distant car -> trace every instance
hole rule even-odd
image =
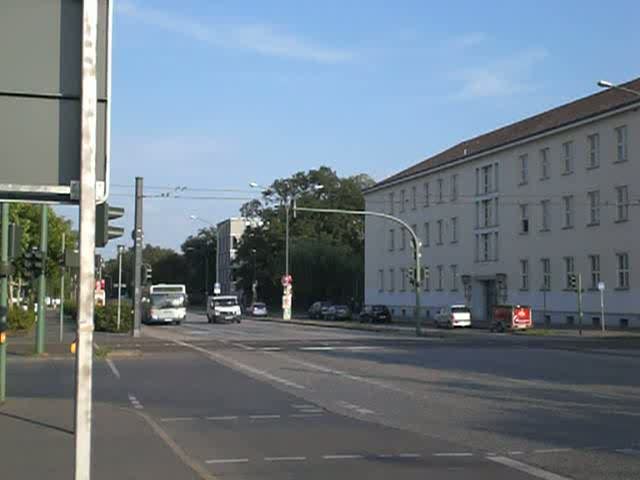
[[[312,304],[308,311],[309,318],[314,319],[322,319],[327,312],[327,309],[331,306],[331,302],[325,301],[317,301]]]
[[[351,319],[351,311],[348,306],[344,305],[336,305],[328,308],[327,312],[324,317],[328,320],[347,320]]]
[[[263,317],[268,315],[266,304],[259,302],[255,302],[257,303],[254,303],[250,306],[249,311],[250,315],[254,317]]]
[[[375,305],[371,306],[365,306],[360,315],[360,321],[364,323],[392,323],[392,318],[391,313],[387,306],[383,305]]]
[[[458,327],[471,327],[472,324],[471,319],[471,311],[466,305],[452,305],[450,306],[442,307],[435,316],[435,327],[442,327],[453,328]]]

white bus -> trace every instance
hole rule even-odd
[[[146,323],[172,323],[179,326],[186,316],[186,286],[177,284],[159,284],[157,285],[152,285],[149,290],[149,301],[144,309],[145,313],[143,319]]]

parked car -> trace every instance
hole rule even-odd
[[[324,318],[328,320],[347,320],[351,319],[352,314],[350,308],[345,305],[335,305],[328,308]]]
[[[267,309],[266,304],[265,304],[261,302],[255,302],[250,306],[249,310],[249,314],[254,317],[262,317],[267,316],[268,312]]]
[[[391,313],[387,306],[383,305],[375,305],[371,306],[365,306],[359,316],[361,322],[366,323],[392,323],[392,318]]]
[[[533,318],[531,306],[517,305],[495,305],[493,311],[493,317],[491,321],[490,328],[490,332],[500,332],[520,330],[525,330],[533,327]]]
[[[471,313],[470,309],[464,305],[449,305],[441,308],[435,316],[435,327],[442,327],[452,328],[456,327],[472,327]]]
[[[325,301],[317,301],[312,304],[308,311],[309,317],[312,319],[322,319],[327,312],[327,308],[331,306],[331,302]]]

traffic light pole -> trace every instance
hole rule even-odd
[[[132,333],[133,337],[139,337],[141,334],[141,327],[142,307],[141,303],[142,297],[141,285],[142,281],[141,275],[142,265],[143,222],[143,177],[136,177],[135,182],[135,223],[133,236],[134,244],[134,324]]]
[[[582,335],[583,319],[583,315],[584,315],[583,311],[582,300],[582,275],[579,273],[577,276],[577,281],[578,303],[579,325],[579,335]]]
[[[64,299],[65,279],[66,269],[64,265],[61,267],[60,292],[60,305],[59,328],[59,342],[62,343],[64,334]],[[66,235],[64,231],[62,234],[62,255],[64,259],[64,257],[66,246]]]
[[[2,310],[0,320],[0,404],[4,403],[6,396],[6,363],[7,359],[6,344],[6,335],[5,328],[7,324],[7,319],[8,311],[6,309],[8,305],[8,276],[4,275],[0,278],[0,309]],[[1,222],[0,264],[4,265],[8,265],[9,215],[9,203],[1,203]]]
[[[46,269],[48,226],[48,205],[41,205],[41,212],[40,239],[40,252],[42,252],[42,268],[39,274],[38,283],[38,302],[37,319],[36,342],[36,354],[43,354],[45,350],[45,339],[46,333],[45,314],[46,310],[45,305],[46,283]]]

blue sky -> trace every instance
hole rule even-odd
[[[112,117],[112,204],[124,206],[129,212],[125,220],[127,233],[132,229],[133,189],[114,185],[133,185],[135,175],[143,176],[148,186],[241,190],[225,195],[250,198],[249,181],[269,184],[273,179],[326,164],[344,175],[365,172],[379,180],[459,141],[595,91],[598,78],[623,81],[640,76],[637,49],[640,42],[639,2],[551,1],[521,2],[337,0],[311,1],[118,0],[114,22]],[[145,241],[177,249],[186,236],[204,225],[188,220],[191,213],[216,222],[237,214],[243,200],[146,199],[145,204]],[[188,190],[182,195],[221,195]],[[155,189],[146,193],[160,193],[167,190]]]

